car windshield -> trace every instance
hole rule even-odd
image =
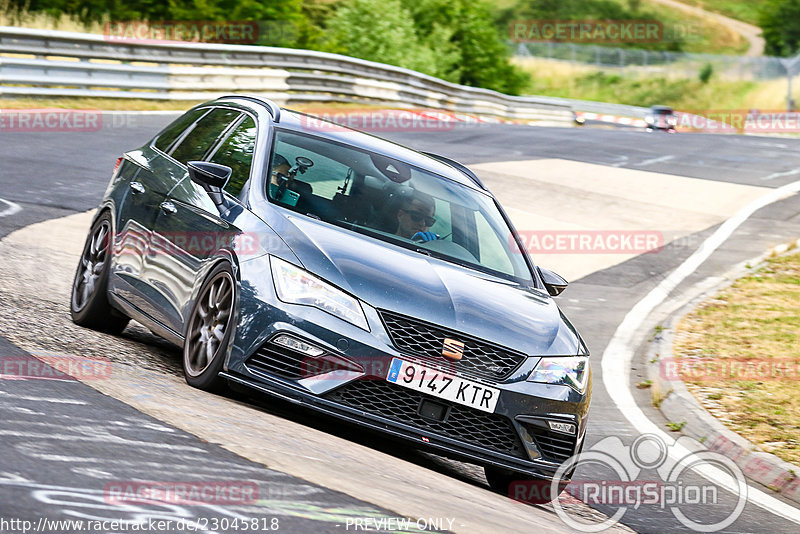
[[[270,165],[269,200],[283,207],[365,235],[454,263],[527,285],[533,285],[531,272],[494,200],[488,195],[438,175],[385,156],[358,149],[315,136],[277,130]]]

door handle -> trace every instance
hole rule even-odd
[[[132,181],[130,184],[130,188],[133,192],[135,194],[141,194],[145,193],[145,188],[141,182],[136,181]]]
[[[177,210],[176,206],[171,202],[169,201],[165,201],[160,204],[161,209],[164,213],[169,214],[174,214],[178,211]]]

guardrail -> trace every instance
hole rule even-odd
[[[61,96],[182,100],[205,100],[234,92],[258,93],[285,105],[295,102],[344,102],[389,103],[400,106],[434,108],[460,113],[497,116],[522,120],[568,122],[574,119],[569,101],[542,97],[513,97],[490,90],[459,85],[406,69],[330,53],[271,47],[167,42],[132,42],[99,35],[0,26],[0,96]]]

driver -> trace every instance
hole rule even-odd
[[[436,221],[434,216],[435,210],[435,203],[433,198],[427,194],[415,191],[412,196],[403,203],[397,212],[397,229],[394,233],[399,236],[416,241],[426,242],[439,239],[438,235],[429,231],[429,229]]]

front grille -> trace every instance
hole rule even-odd
[[[572,456],[575,451],[576,441],[577,437],[550,431],[542,427],[526,424],[525,426],[536,443],[539,450],[545,460],[558,463],[562,463]]]
[[[292,351],[270,343],[265,343],[246,362],[247,366],[253,369],[270,373],[286,378],[297,380],[305,377],[304,372],[304,361],[307,357],[302,354]]]
[[[326,395],[327,399],[368,413],[377,415],[419,428],[420,432],[430,431],[460,441],[518,457],[527,459],[522,443],[513,425],[506,417],[496,414],[491,414],[439,399],[386,382],[378,380],[360,380],[346,385]],[[449,410],[443,421],[435,421],[425,418],[417,413],[422,399],[430,399],[437,403],[449,406]]]
[[[393,343],[398,350],[432,359],[452,367],[457,371],[492,380],[501,380],[506,378],[526,359],[526,355],[464,334],[439,327],[435,325],[397,314],[381,310],[380,314]],[[453,362],[443,357],[442,352],[445,338],[453,339],[464,343],[464,353],[460,361]]]

